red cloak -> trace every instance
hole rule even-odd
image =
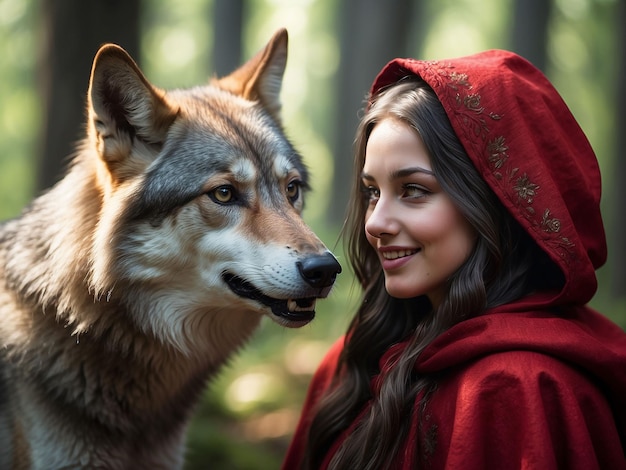
[[[430,344],[419,357],[415,366],[417,373],[437,375],[437,387],[427,400],[416,397],[408,436],[391,469],[471,469],[626,469],[626,335],[620,328],[585,305],[596,291],[595,270],[606,261],[606,244],[599,206],[601,187],[598,163],[587,139],[556,90],[536,68],[517,55],[504,51],[490,51],[470,56],[443,61],[393,60],[383,68],[372,86],[372,95],[408,75],[420,75],[436,92],[455,131],[473,163],[508,210],[564,273],[565,283],[560,291],[542,292],[496,308],[457,324]],[[288,470],[298,469],[303,455],[308,428],[317,400],[330,387],[344,339],[340,339],[330,350],[312,380],[302,415],[282,468]],[[372,399],[376,399],[378,382],[406,345],[396,343],[380,359],[381,375],[372,379]],[[350,428],[336,441],[324,460],[325,468]]]

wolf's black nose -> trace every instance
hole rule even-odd
[[[323,255],[317,255],[309,257],[300,262],[297,262],[298,269],[302,277],[311,287],[317,288],[330,287],[335,281],[337,274],[341,273],[342,269],[338,262],[332,254],[327,253]]]

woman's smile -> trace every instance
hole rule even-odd
[[[394,260],[399,258],[403,258],[414,254],[420,250],[410,249],[404,249],[388,251],[387,250],[379,249],[382,257],[387,260]]]
[[[401,268],[411,261],[419,251],[419,249],[411,249],[387,248],[381,247],[379,250],[381,265],[384,271],[392,271]]]

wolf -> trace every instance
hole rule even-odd
[[[285,136],[280,115],[280,91],[287,58],[287,31],[281,28],[256,55],[231,74],[198,87],[165,91],[151,84],[123,48],[109,43],[99,49],[93,63],[88,91],[86,133],[63,180],[32,202],[19,217],[0,225],[0,469],[99,468],[181,468],[184,462],[185,436],[191,414],[210,378],[249,338],[265,314],[284,327],[300,327],[314,319],[316,299],[327,297],[342,266],[301,218],[309,178],[301,156]]]

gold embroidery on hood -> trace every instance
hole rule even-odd
[[[468,77],[467,74],[454,72],[450,72],[449,76],[450,82],[449,86],[454,89],[457,89],[457,85],[459,85],[465,87],[470,87],[470,86],[467,80]]]
[[[521,199],[525,200],[530,206],[533,202],[533,199],[540,188],[539,185],[532,183],[525,172],[524,175],[518,178],[514,186],[514,190],[518,193],[518,200]]]
[[[487,150],[489,154],[488,158],[490,163],[494,166],[495,170],[500,170],[505,163],[508,158],[508,154],[507,153],[508,147],[503,136],[500,136],[489,142],[487,146]],[[501,180],[502,174],[498,171],[493,172],[497,178]]]
[[[484,110],[484,108],[480,106],[480,101],[481,97],[477,94],[472,94],[465,96],[463,101],[466,108],[480,115]]]
[[[533,177],[526,172],[519,176],[520,167],[512,167],[508,157],[510,149],[505,136],[500,134],[490,139],[491,130],[488,123],[487,117],[492,121],[498,121],[506,118],[502,114],[486,110],[482,102],[481,94],[475,91],[468,74],[455,71],[452,64],[435,61],[426,62],[435,73],[432,78],[445,88],[454,90],[453,98],[457,108],[454,112],[479,141],[475,140],[486,159],[493,175],[502,185],[506,195],[520,210],[520,214],[531,223],[533,227],[550,236],[542,237],[545,243],[553,247],[564,259],[569,260],[573,257],[572,249],[574,245],[566,236],[558,235],[561,229],[561,222],[559,218],[553,217],[550,208],[546,208],[538,214],[534,205],[541,189],[539,184],[533,181]]]
[[[542,228],[547,232],[560,232],[560,221],[555,218],[550,218],[550,210],[546,209],[544,212],[541,224]]]

